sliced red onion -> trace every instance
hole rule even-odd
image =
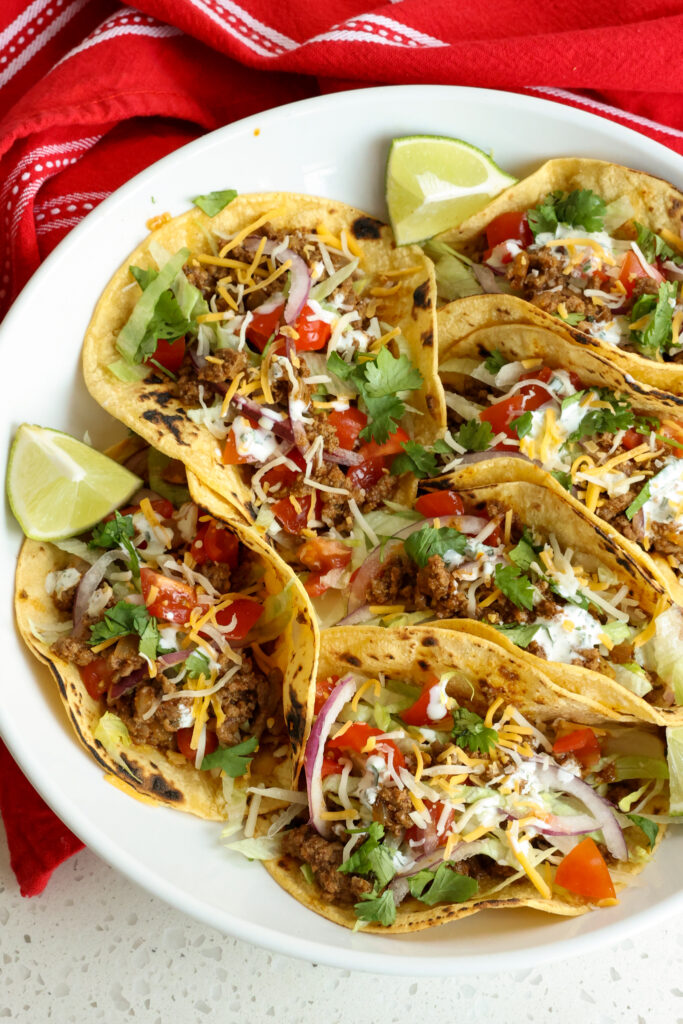
[[[124,553],[119,549],[104,552],[101,556],[87,571],[81,578],[75,598],[73,612],[74,627],[72,633],[73,638],[81,638],[84,634],[85,627],[84,620],[91,598],[99,586],[110,564],[118,559],[124,559]]]
[[[323,459],[326,462],[349,466],[354,466],[359,465],[364,461],[363,457],[360,453],[351,451],[346,449],[339,448],[329,452],[324,452]]]
[[[343,619],[339,620],[336,625],[342,626],[357,625],[369,621],[374,617],[370,609],[369,605],[363,605],[351,613],[346,615]]]
[[[350,586],[347,610],[347,616],[343,623],[348,624],[348,618],[350,613],[355,611],[365,604],[367,590],[371,582],[380,573],[383,562],[395,552],[402,549],[403,545],[398,533],[395,538],[390,539],[383,548],[379,546],[373,549],[358,570]]]
[[[205,367],[207,361],[205,356],[200,356],[197,352],[196,347],[189,347],[188,350],[191,359],[196,369],[201,369]]]
[[[310,447],[301,413],[296,406],[299,400],[293,397],[290,390],[288,399],[289,421],[294,438],[294,442],[300,451],[304,452]]]
[[[191,653],[191,649],[186,649],[168,653],[160,656],[157,660],[160,665],[169,666],[177,664],[187,659]]]
[[[268,239],[262,251],[268,255],[272,255],[275,249],[279,250],[274,257],[280,264],[290,259],[291,263],[291,270],[290,287],[284,311],[284,319],[287,324],[291,324],[296,321],[308,298],[311,285],[311,280],[308,267],[303,258],[289,249],[280,249],[280,243],[274,240]],[[262,238],[258,236],[249,236],[243,244],[250,253],[256,251],[261,243]]]
[[[255,419],[266,418],[272,420],[271,430],[277,436],[291,444],[295,443],[293,430],[289,419],[280,419],[277,411],[261,405],[249,399],[239,395],[235,395],[232,400],[232,404],[241,412]]]
[[[261,304],[253,310],[253,313],[262,315],[273,312],[279,306],[284,304],[284,297],[283,293],[278,291],[272,295]]]
[[[502,290],[496,281],[493,270],[489,267],[484,265],[473,263],[470,268],[476,279],[486,293],[502,293]]]
[[[594,818],[596,828],[601,830],[608,851],[618,860],[628,860],[628,853],[626,844],[612,805],[606,800],[597,794],[593,788],[567,770],[539,760],[529,762],[534,767],[536,778],[542,787],[571,794],[583,803]]]
[[[331,835],[329,824],[322,816],[325,808],[322,786],[322,764],[326,742],[332,727],[341,709],[353,696],[357,687],[355,679],[350,674],[343,677],[332,691],[322,707],[313,725],[306,747],[304,759],[310,817],[310,822],[321,835],[327,838]]]
[[[109,688],[109,699],[116,699],[133,689],[137,687],[140,683],[149,678],[148,668],[144,666],[121,679]]]
[[[683,280],[683,267],[677,265],[670,260],[666,260],[661,265],[663,270],[665,270],[668,278],[676,280]]]
[[[593,816],[585,814],[559,816],[551,815],[549,820],[534,826],[538,832],[552,836],[568,836],[585,834],[596,831],[601,827]]]

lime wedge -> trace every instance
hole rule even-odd
[[[672,815],[683,815],[683,727],[670,727],[666,729],[667,745],[667,756],[669,771],[670,808],[668,812]]]
[[[386,200],[392,228],[398,244],[408,244],[424,240],[455,226],[487,205],[490,200],[517,180],[501,170],[488,155],[476,147],[461,140],[439,136],[417,135],[398,138],[392,141],[386,168]]]
[[[26,536],[36,540],[57,540],[76,535],[90,528],[128,499],[142,485],[142,481],[123,466],[68,434],[34,425],[22,424],[18,429],[10,452],[6,483],[10,505]]]

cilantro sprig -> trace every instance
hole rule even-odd
[[[494,628],[514,644],[522,649],[526,649],[532,641],[539,630],[544,627],[540,624],[497,624],[493,623]]]
[[[431,449],[426,448],[417,442],[407,441],[402,443],[403,453],[396,456],[393,460],[391,466],[391,475],[399,475],[406,472],[412,473],[416,478],[421,479],[437,475],[439,466],[437,455],[450,455],[452,450],[445,441],[437,440]]]
[[[672,343],[672,323],[677,292],[677,282],[662,281],[656,296],[648,294],[640,296],[633,306],[630,316],[630,321],[632,325],[644,316],[649,314],[649,320],[643,329],[629,331],[631,340],[639,352],[651,358],[658,352],[667,351]]]
[[[93,529],[92,537],[87,546],[92,547],[99,547],[107,549],[113,549],[120,546],[127,552],[131,571],[137,583],[140,578],[140,570],[138,554],[132,542],[135,531],[132,515],[122,516],[117,510],[112,520],[100,523]]]
[[[535,590],[529,578],[523,573],[518,565],[510,565],[504,566],[497,564],[495,571],[495,583],[500,590],[516,607],[525,609],[529,611],[533,609],[533,605]]]
[[[658,426],[658,421],[653,418],[636,416],[629,401],[606,388],[596,389],[598,398],[602,403],[607,403],[607,407],[592,409],[582,418],[576,429],[568,437],[568,443],[579,441],[584,437],[604,433],[613,434],[633,427],[647,433]],[[565,403],[576,400],[575,395],[563,401],[563,412],[566,407]]]
[[[354,904],[354,909],[357,919],[368,923],[378,923],[384,926],[393,925],[396,919],[396,906],[392,890],[388,889],[378,896],[375,891],[363,894],[360,902]]]
[[[497,348],[487,357],[484,363],[485,369],[493,375],[496,375],[504,365],[506,365],[508,361]]]
[[[456,744],[462,748],[467,748],[472,752],[489,753],[498,741],[498,733],[495,729],[486,726],[483,719],[476,713],[463,708],[457,708],[452,711],[454,724],[451,734]]]
[[[637,233],[637,244],[647,261],[652,264],[658,258],[665,260],[670,260],[680,265],[683,261],[683,258],[674,251],[661,236],[657,234],[643,224],[634,221],[634,226]]]
[[[494,436],[491,424],[487,421],[481,421],[477,419],[471,419],[462,424],[457,431],[453,435],[453,439],[460,445],[468,451],[482,451],[486,450],[490,447]]]
[[[422,870],[409,879],[410,893],[416,898],[428,906],[433,906],[438,903],[457,903],[466,901],[478,892],[478,883],[475,879],[457,872],[454,868],[453,862],[443,862],[436,871]]]
[[[356,874],[364,876],[373,875],[376,881],[376,885],[380,888],[384,888],[394,876],[396,870],[393,863],[393,856],[386,846],[380,842],[384,837],[384,826],[379,822],[372,822],[369,827],[366,840],[362,844],[337,870],[346,874]]]
[[[463,554],[467,544],[467,537],[455,529],[448,527],[441,527],[437,528],[427,525],[411,534],[404,542],[404,549],[406,553],[420,568],[424,568],[432,556],[437,555],[442,556],[449,551],[454,551],[458,554]]]
[[[561,190],[552,191],[535,207],[527,211],[528,222],[535,238],[539,233],[548,232],[554,233],[559,224],[565,224],[569,226],[581,226],[591,233],[603,230],[606,204],[596,193],[589,189],[579,189],[567,193]]]
[[[159,633],[157,620],[151,616],[144,605],[135,605],[120,600],[117,604],[105,611],[104,619],[92,625],[89,643],[93,646],[113,638],[118,638],[128,635],[137,635],[139,639],[139,653],[151,660],[155,660],[159,642]]]
[[[220,768],[229,776],[233,778],[244,776],[248,770],[254,754],[258,747],[258,739],[255,735],[231,747],[220,746],[210,754],[204,757],[201,764],[201,770],[216,768]]]
[[[374,440],[381,444],[387,441],[389,435],[397,430],[399,421],[405,412],[405,403],[399,396],[400,392],[417,390],[423,383],[422,373],[414,366],[408,357],[402,354],[396,358],[385,345],[375,358],[361,362],[348,363],[335,352],[331,353],[327,362],[329,370],[345,381],[349,381],[357,390],[365,406],[369,418],[368,423],[360,433],[360,438],[367,441]]]

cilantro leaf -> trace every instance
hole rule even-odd
[[[327,368],[342,380],[351,382],[358,392],[367,410],[369,421],[359,435],[364,441],[375,440],[380,443],[386,442],[390,433],[394,433],[398,426],[398,422],[405,412],[405,405],[398,392],[416,390],[422,385],[423,376],[406,355],[395,357],[385,345],[374,359],[359,363],[348,363],[335,352],[331,353],[327,361]]]
[[[529,569],[530,565],[538,560],[537,552],[530,541],[529,536],[525,533],[515,547],[510,550],[509,557],[520,570],[525,571]]]
[[[436,475],[438,471],[438,461],[434,452],[413,441],[402,442],[404,453],[396,456],[392,462],[391,469],[391,475],[399,475],[405,472],[410,472],[419,479]]]
[[[462,902],[472,897],[478,890],[478,882],[473,878],[459,873],[453,869],[452,862],[445,862],[440,865],[436,871],[426,870],[420,871],[409,879],[409,883],[411,894],[425,904],[431,906],[441,902],[454,903]]]
[[[426,566],[431,556],[438,555],[442,556],[449,551],[454,551],[459,554],[463,554],[467,543],[466,536],[453,528],[445,527],[436,528],[426,524],[419,530],[411,534],[404,542],[404,549],[407,555],[421,568]]]
[[[495,584],[507,598],[519,608],[533,610],[533,599],[535,590],[528,577],[521,572],[520,568],[516,565],[502,566],[498,564],[495,570]]]
[[[586,314],[581,312],[568,312],[563,316],[558,310],[550,314],[569,326],[576,326],[587,318]]]
[[[680,261],[673,249],[668,245],[662,237],[655,233],[646,226],[638,222],[634,221],[634,226],[637,232],[637,244],[647,261],[652,264],[659,257],[665,260],[674,260],[676,263]]]
[[[569,443],[575,442],[586,436],[604,433],[616,433],[621,430],[627,430],[635,424],[636,418],[630,403],[625,399],[619,397],[608,389],[598,389],[598,395],[601,401],[608,403],[611,408],[603,408],[591,409],[581,420],[576,430],[571,433],[568,438]]]
[[[647,312],[651,312],[650,320],[643,330],[634,330],[630,332],[634,346],[643,354],[653,358],[655,353],[669,348],[672,338],[672,323],[677,292],[677,282],[671,282],[663,281],[659,286],[657,296],[644,295],[635,303],[631,313],[631,323],[635,323],[639,319]],[[646,298],[650,302],[643,302]]]
[[[526,649],[533,639],[539,629],[544,628],[539,624],[493,624],[494,628],[514,644],[522,649]]]
[[[495,349],[484,362],[485,369],[493,375],[496,375],[504,365],[508,364],[508,361],[497,348]]]
[[[388,888],[380,897],[376,896],[375,892],[363,894],[360,901],[354,905],[355,914],[358,919],[369,923],[378,923],[384,926],[391,926],[396,920],[396,907],[392,891]]]
[[[258,739],[255,735],[231,747],[220,746],[210,754],[204,757],[201,764],[201,771],[213,768],[221,768],[229,777],[236,778],[245,775],[258,747]]]
[[[236,190],[232,189],[217,191],[195,197],[191,202],[209,216],[213,217],[233,201],[238,194]]]
[[[210,668],[208,656],[198,649],[194,649],[185,661],[185,665],[187,669],[187,673],[190,677],[197,678],[202,675],[208,680],[210,673]]]
[[[551,476],[558,481],[563,488],[568,491],[571,491],[572,485],[571,473],[559,470],[551,470]]]
[[[463,708],[457,708],[452,711],[454,724],[451,734],[456,744],[473,752],[489,753],[498,740],[498,734],[496,730],[485,725],[483,719],[473,711],[469,711]]]
[[[625,515],[630,522],[637,513],[650,498],[650,483],[649,480],[636,497],[626,509]]]
[[[511,421],[510,425],[514,428],[517,434],[520,439],[526,436],[531,430],[533,419],[531,411],[526,411],[520,416]]]
[[[652,849],[659,833],[659,825],[647,818],[634,813],[630,813],[626,815],[637,827],[641,829],[647,838],[650,849]]]
[[[534,236],[543,232],[554,232],[559,223],[571,226],[580,226],[591,232],[603,230],[606,204],[596,193],[588,189],[580,189],[566,193],[561,190],[556,190],[545,197],[538,206],[527,211],[527,219]]]
[[[156,619],[151,616],[144,605],[135,605],[120,600],[117,604],[105,611],[103,620],[91,625],[91,634],[88,642],[92,645],[96,645],[108,639],[122,637],[128,635],[136,635],[140,638],[139,645],[139,652],[154,661],[156,656],[159,640],[159,633]]]
[[[458,430],[453,436],[454,440],[468,451],[483,451],[489,448],[494,435],[491,425],[488,421],[480,421],[476,419],[472,419],[462,424]]]
[[[88,544],[89,547],[98,547],[112,549],[122,544],[124,540],[132,538],[135,532],[132,515],[122,516],[117,510],[114,515],[114,519],[97,524],[92,532],[92,537]]]
[[[342,873],[349,873],[363,875],[374,875],[378,886],[383,889],[395,875],[392,853],[379,841],[384,837],[384,826],[377,822],[373,822],[368,829],[368,837],[365,841],[349,858],[346,862],[339,866],[338,871]]]

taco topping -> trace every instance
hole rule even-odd
[[[449,431],[445,437],[462,451],[449,450],[443,472],[467,462],[467,453],[481,451],[519,455],[537,462],[600,517],[612,523],[625,537],[666,558],[677,571],[683,562],[683,423],[636,412],[628,398],[609,389],[584,385],[575,373],[541,364],[541,360],[506,361],[497,351],[482,362],[472,359],[454,359],[444,364],[444,379],[450,371],[462,376],[462,383],[445,397],[449,412]]]
[[[280,595],[268,596],[261,563],[225,526],[188,500],[176,508],[170,500],[142,496],[137,503],[107,518],[82,539],[66,543],[70,564],[49,574],[44,584],[59,612],[73,617],[59,625],[71,629],[50,645],[53,654],[77,667],[88,693],[103,709],[99,739],[116,734],[125,743],[147,744],[202,768],[220,767],[231,776],[244,774],[267,722],[271,732],[281,708],[282,675],[270,656],[269,643],[282,632],[288,617]]]
[[[607,205],[599,195],[587,188],[567,192],[553,191],[527,211],[503,213],[494,218],[486,227],[486,247],[470,268],[483,292],[511,292],[566,323],[599,339],[652,359],[679,360],[683,344],[679,338],[683,309],[678,283],[683,279],[683,242],[665,228],[660,235],[634,219],[632,206],[624,196]],[[451,260],[459,255],[449,250],[444,257]]]
[[[426,672],[422,687],[380,674],[376,679],[351,674],[331,685],[320,679],[318,688],[329,693],[318,714],[305,754],[309,824],[273,823],[268,835],[281,834],[280,851],[300,865],[306,879],[324,901],[353,908],[359,922],[391,926],[404,903],[409,910],[506,895],[505,890],[523,878],[546,900],[561,888],[593,904],[612,899],[628,860],[647,858],[660,828],[647,814],[666,802],[667,764],[663,736],[644,727],[610,725],[595,729],[559,719],[550,723],[531,720],[501,696],[479,694],[459,704],[448,685],[458,671],[437,674]]]

